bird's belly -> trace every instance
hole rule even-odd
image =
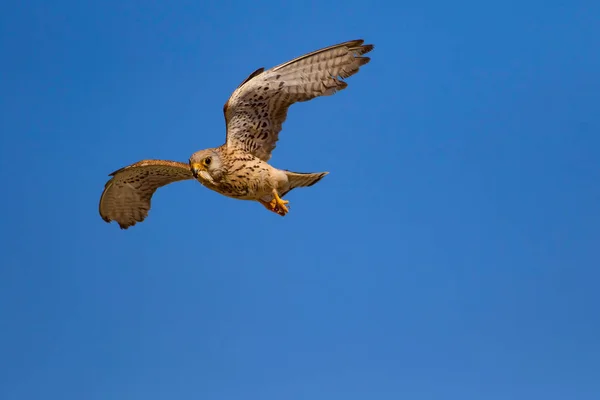
[[[242,200],[257,200],[266,196],[272,194],[272,188],[265,179],[250,179],[244,176],[245,177],[239,177],[224,179],[216,185],[209,188],[225,196]]]

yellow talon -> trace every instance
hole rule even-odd
[[[276,190],[273,188],[273,198],[270,202],[266,202],[262,200],[258,200],[263,206],[269,210],[278,214],[279,215],[284,216],[290,211],[286,205],[290,202],[280,198]]]
[[[286,206],[289,202],[290,201],[283,200],[280,198],[278,194],[276,189],[273,189],[273,195],[274,197],[271,203],[273,206],[273,211],[277,213],[282,216],[286,215],[287,214],[289,210]]]

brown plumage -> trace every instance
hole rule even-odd
[[[255,71],[238,86],[223,107],[227,130],[226,142],[220,147],[198,151],[191,156],[188,164],[173,161],[153,160],[144,160],[114,172],[107,183],[100,199],[100,215],[107,223],[115,219],[123,230],[144,220],[150,208],[151,197],[158,188],[173,182],[188,179],[196,179],[205,186],[228,197],[258,201],[271,211],[283,216],[288,212],[287,203],[282,197],[294,188],[311,186],[323,178],[327,173],[296,173],[275,168],[267,163],[275,147],[289,108],[293,103],[307,101],[319,96],[330,95],[347,87],[347,83],[342,80],[356,73],[361,66],[369,62],[370,58],[362,56],[373,49],[373,45],[364,45],[362,40],[354,40],[318,50],[272,68],[266,71],[262,68]]]

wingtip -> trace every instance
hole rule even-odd
[[[368,53],[372,51],[375,47],[375,45],[371,44],[361,44],[359,45],[350,47],[350,50],[353,51],[357,52],[359,55],[363,55]]]

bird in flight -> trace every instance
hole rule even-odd
[[[158,188],[177,181],[195,179],[208,188],[231,198],[257,201],[269,210],[282,216],[288,213],[288,202],[282,198],[294,188],[312,186],[323,178],[329,172],[301,173],[278,169],[267,163],[271,157],[290,106],[295,103],[307,101],[320,96],[330,95],[347,87],[347,83],[343,80],[357,73],[360,67],[368,63],[371,58],[363,56],[375,47],[360,40],[352,40],[315,51],[269,69],[257,69],[237,87],[223,107],[227,130],[225,143],[219,147],[201,150],[191,155],[188,163],[162,160],[142,160],[111,173],[112,178],[107,182],[100,198],[99,211],[103,220],[107,222],[116,221],[123,230],[145,220],[151,207],[151,198]]]

